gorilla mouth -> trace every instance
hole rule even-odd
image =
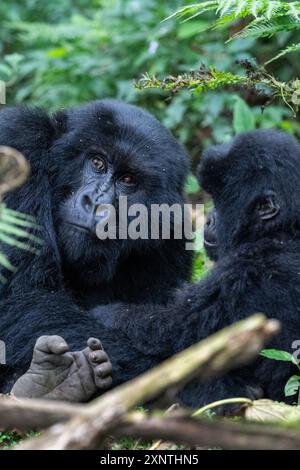
[[[206,246],[213,247],[217,246],[217,242],[214,240],[212,240],[204,239],[204,243]]]

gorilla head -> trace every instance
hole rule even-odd
[[[151,204],[183,204],[183,186],[187,169],[187,158],[182,148],[167,130],[156,119],[146,112],[136,107],[112,100],[102,100],[90,104],[60,112],[54,117],[62,133],[51,148],[51,157],[58,171],[53,172],[54,206],[60,207],[54,218],[60,246],[64,258],[71,265],[79,265],[86,272],[97,268],[97,279],[102,274],[105,279],[111,278],[119,261],[133,251],[144,251],[163,242],[150,240],[98,240],[96,234],[97,223],[106,219],[111,215],[107,205],[113,206],[118,211],[120,196],[126,196],[128,207],[137,203],[150,207]]]
[[[217,241],[218,256],[225,254],[229,250],[236,247],[242,242],[253,241],[280,232],[282,238],[285,232],[298,228],[300,220],[300,147],[296,140],[286,134],[269,130],[262,130],[242,134],[238,136],[229,144],[213,147],[204,154],[199,178],[203,188],[211,194],[214,200],[215,210],[212,215],[214,224],[209,221],[206,233],[208,238],[209,227],[212,227],[210,237]]]

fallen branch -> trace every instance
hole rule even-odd
[[[0,430],[13,429],[17,429],[20,431],[25,431],[35,429],[44,429],[58,422],[66,421],[78,415],[84,410],[84,406],[61,402],[27,399],[18,399],[12,396],[4,395],[0,395]]]
[[[177,390],[196,378],[208,378],[219,374],[233,366],[241,365],[250,360],[261,350],[265,342],[269,340],[271,336],[279,330],[279,323],[274,320],[267,320],[262,314],[256,314],[219,332],[178,354],[148,372],[102,396],[84,407],[84,411],[66,423],[53,426],[41,436],[36,439],[28,441],[18,448],[23,449],[92,449],[99,448],[107,435],[116,429],[126,414],[136,406],[154,399],[170,388]]]
[[[122,423],[114,430],[113,437],[137,437],[148,440],[159,438],[163,440],[166,439],[174,443],[205,447],[205,448],[220,447],[223,449],[248,450],[300,450],[300,432],[295,430],[288,430],[284,428],[260,424],[239,423],[229,421],[197,419],[189,418],[167,418],[156,418],[138,419]]]

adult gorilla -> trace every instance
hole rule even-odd
[[[128,240],[99,240],[96,235],[96,225],[106,214],[98,208],[109,203],[118,208],[119,196],[127,196],[128,204],[140,203],[148,207],[152,204],[183,204],[183,186],[187,171],[187,158],[182,148],[165,128],[149,114],[136,107],[112,100],[103,100],[50,115],[39,109],[20,107],[6,109],[0,113],[0,144],[14,147],[25,155],[31,164],[30,180],[19,190],[9,195],[5,201],[9,207],[35,216],[43,231],[43,246],[39,256],[3,245],[1,249],[18,270],[14,275],[4,272],[10,281],[1,287],[0,318],[1,340],[5,341],[7,348],[7,365],[0,370],[0,386],[2,391],[8,391],[15,380],[27,369],[31,359],[34,343],[40,335],[56,334],[64,338],[40,338],[33,361],[39,366],[44,360],[45,354],[65,354],[69,345],[72,350],[80,350],[89,336],[101,336],[101,328],[87,311],[100,304],[115,302],[164,304],[170,299],[174,288],[189,278],[191,266],[191,253],[185,250],[185,240]],[[63,391],[74,386],[69,377],[92,382],[88,392],[78,391],[68,399],[81,400],[88,399],[97,388],[109,385],[110,368],[97,340],[90,339],[87,348],[80,352],[67,355],[67,360],[58,363],[65,387],[56,392],[58,396],[66,398]]]

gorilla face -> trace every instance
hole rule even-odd
[[[290,136],[276,131],[262,130],[243,134],[235,138],[232,143],[211,148],[204,155],[200,172],[200,181],[204,189],[212,194],[217,215],[216,234],[218,245],[218,256],[226,254],[229,250],[244,242],[255,241],[264,237],[274,237],[274,233],[280,233],[282,238],[284,233],[300,228],[300,147],[297,141]]]
[[[209,258],[213,261],[217,261],[219,256],[218,249],[218,241],[217,237],[218,227],[218,214],[215,207],[208,213],[204,229],[204,247]],[[277,215],[279,211],[280,207],[276,202],[274,195],[268,195],[262,199],[258,205],[258,211],[262,220],[267,220],[271,219]]]
[[[111,216],[107,204],[115,207],[118,222],[119,197],[127,196],[127,206],[138,203],[150,208],[151,204],[165,204],[183,203],[183,186],[187,170],[187,158],[182,148],[165,128],[152,116],[138,108],[112,100],[104,100],[60,113],[57,118],[63,129],[62,135],[54,144],[51,150],[51,156],[58,170],[55,174],[55,206],[60,208],[54,216],[60,247],[69,263],[92,268],[102,267],[104,278],[111,277],[120,258],[135,250],[144,250],[151,246],[152,240],[118,240],[118,230],[116,240],[99,240],[96,235],[96,227],[99,222],[103,222]]]
[[[84,161],[83,170],[82,185],[74,194],[67,198],[60,210],[62,219],[77,231],[90,233],[96,235],[96,225],[102,218],[106,219],[109,215],[105,205],[116,205],[119,196],[128,196],[137,191],[137,182],[134,175],[125,172],[115,177],[113,165],[108,159],[104,152],[97,149],[91,150]]]

